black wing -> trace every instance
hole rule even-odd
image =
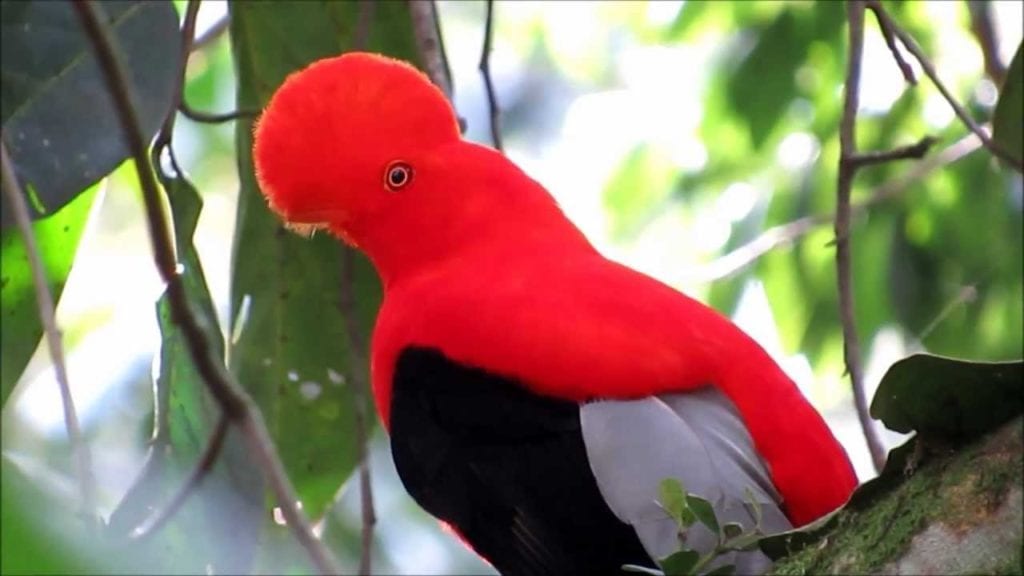
[[[616,518],[601,496],[589,465],[580,427],[579,404],[536,395],[513,380],[453,362],[437,350],[411,347],[402,351],[396,365],[391,404],[391,446],[398,473],[409,494],[427,511],[454,526],[481,556],[488,560],[503,574],[615,574],[625,563],[653,565],[631,527]]]

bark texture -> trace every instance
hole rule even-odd
[[[1024,448],[1024,420],[1018,417],[974,443],[956,450],[931,448],[904,451],[900,458],[905,460],[891,477],[854,496],[853,501],[830,522],[831,528],[812,543],[776,562],[771,574],[1023,574],[1022,549],[1024,542],[1022,535],[1022,472]]]

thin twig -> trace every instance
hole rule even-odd
[[[990,136],[970,115],[949,90],[937,75],[934,65],[909,33],[895,23],[878,0],[866,0],[868,6],[875,14],[877,18],[897,36],[911,54],[917,59],[923,70],[953,109],[956,114],[966,126],[980,138],[983,144],[991,153],[1019,171],[1024,173],[1024,160],[1016,158],[1005,150],[1000,144],[992,140]]]
[[[362,51],[366,49],[368,42],[376,4],[374,0],[358,0],[358,9],[355,29],[352,35],[352,41],[351,43],[353,51]]]
[[[453,86],[439,26],[439,20],[436,13],[437,9],[434,0],[415,0],[408,3],[416,43],[426,72],[431,81],[440,88],[449,101],[453,101]]]
[[[195,52],[204,48],[220,37],[221,34],[226,31],[230,23],[230,10],[219,19],[199,36],[197,36],[191,46],[191,51]]]
[[[486,0],[485,26],[483,44],[478,68],[482,75],[487,96],[492,140],[496,149],[503,152],[503,148],[500,130],[500,112],[491,75],[490,64],[490,57],[492,49],[493,25],[493,14],[494,0]]]
[[[199,460],[186,481],[166,506],[157,512],[129,534],[132,539],[143,540],[154,534],[176,513],[213,467],[220,453],[228,428],[229,422],[226,416],[222,413],[218,419],[214,430]]]
[[[91,521],[97,521],[95,480],[92,472],[91,453],[81,429],[69,384],[61,335],[55,319],[55,304],[46,276],[34,234],[25,197],[17,180],[13,164],[7,150],[5,135],[0,134],[0,167],[3,191],[22,237],[32,277],[39,317],[44,331],[62,402],[65,426],[76,464],[81,500],[81,513]]]
[[[201,0],[189,0],[183,21],[181,35],[181,59],[180,72],[176,80],[176,87],[174,93],[175,100],[156,138],[152,156],[154,165],[159,166],[159,157],[163,150],[169,146],[176,117],[175,111],[179,111],[186,117],[193,121],[203,123],[221,123],[246,118],[257,117],[258,111],[240,110],[224,113],[212,113],[196,110],[186,101],[184,91],[188,60],[195,47],[194,33]]]
[[[359,462],[359,472],[361,507],[361,548],[359,568],[359,574],[367,575],[371,574],[373,534],[376,518],[369,461],[367,404],[369,399],[369,387],[365,377],[363,367],[366,363],[366,348],[359,327],[355,309],[354,289],[355,283],[355,255],[351,249],[345,248],[342,258],[342,274],[339,307],[345,320],[348,344],[348,369],[355,409],[355,432]]]
[[[955,298],[944,307],[928,325],[920,331],[916,338],[918,342],[923,342],[948,316],[960,306],[964,304],[974,302],[978,296],[978,291],[976,286],[972,284],[961,287]]]
[[[331,574],[340,572],[330,553],[313,534],[307,518],[298,506],[294,490],[275,451],[258,410],[251,399],[227,371],[221,359],[211,353],[206,334],[191,309],[177,266],[167,217],[163,209],[159,190],[146,151],[146,146],[119,52],[108,26],[98,15],[92,0],[72,1],[96,53],[115,104],[124,135],[134,160],[146,209],[147,220],[157,269],[166,284],[172,319],[181,329],[195,367],[227,418],[240,428],[252,454],[266,475],[286,521],[320,573]]]
[[[852,0],[847,3],[848,29],[848,54],[844,88],[844,104],[840,127],[840,152],[837,187],[837,207],[835,220],[836,252],[836,264],[840,314],[844,341],[844,362],[850,375],[856,410],[876,472],[881,471],[885,461],[885,451],[869,414],[868,403],[864,386],[859,342],[854,311],[849,230],[851,213],[850,202],[853,178],[857,169],[854,159],[857,154],[856,126],[863,48],[865,3],[860,0]]]
[[[178,72],[175,76],[175,84],[172,90],[172,104],[155,138],[151,154],[151,163],[159,169],[161,165],[160,158],[164,150],[170,147],[176,116],[175,111],[183,99],[184,82],[192,41],[201,0],[190,0],[187,4],[181,30],[180,61]],[[175,161],[171,161],[177,174],[181,173]],[[169,153],[173,159],[173,150]]]
[[[195,122],[204,123],[222,123],[232,121],[254,118],[258,116],[258,112],[254,110],[239,110],[221,113],[215,113],[200,111],[195,109],[182,97],[177,110],[182,113],[185,117]]]
[[[997,86],[1002,86],[1006,73],[1006,67],[999,55],[998,33],[993,22],[990,0],[968,0],[967,5],[971,22],[971,29],[978,43],[983,56],[986,73]]]
[[[906,82],[911,85],[917,85],[917,79],[913,69],[904,58],[896,43],[894,32],[889,21],[880,17],[876,10],[874,13],[881,32],[889,50],[901,72]]]
[[[881,151],[874,151],[858,153],[848,159],[857,168],[878,164],[891,162],[896,160],[911,159],[921,159],[935,142],[936,138],[932,136],[926,136],[914,144]]]

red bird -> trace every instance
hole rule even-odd
[[[406,489],[423,508],[454,527],[474,549],[504,574],[612,573],[627,563],[648,565],[679,548],[676,525],[656,502],[660,480],[673,477],[713,504],[720,520],[753,524],[744,499],[748,488],[763,505],[765,528],[776,531],[808,523],[843,504],[857,482],[849,460],[822,419],[767,353],[725,317],[658,281],[604,258],[565,216],[549,193],[499,152],[461,139],[455,113],[443,94],[411,65],[375,54],[351,53],[317,62],[289,77],[272,98],[256,129],[254,153],[258,179],[272,209],[289,225],[324,228],[369,255],[383,281],[384,297],[373,335],[371,369],[376,406],[389,433],[394,460]],[[732,556],[740,572],[762,571],[770,564],[758,551]],[[708,550],[712,534],[696,527],[687,532],[687,547]]]

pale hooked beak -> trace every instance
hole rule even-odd
[[[304,222],[292,222],[284,221],[284,227],[290,231],[300,236],[307,238],[312,238],[318,230],[327,229],[329,225],[325,222],[312,223]]]

